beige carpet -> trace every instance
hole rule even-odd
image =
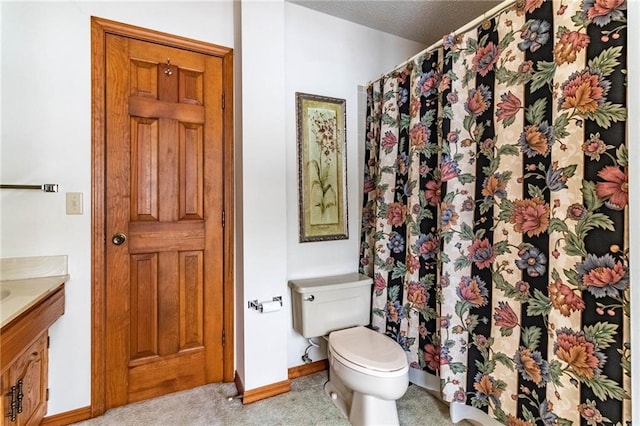
[[[233,383],[209,385],[109,410],[103,416],[76,424],[86,426],[116,425],[120,426],[147,425],[257,425],[263,426],[276,425],[298,426],[307,425],[350,425],[347,421],[324,393],[323,386],[327,378],[327,371],[314,374],[293,380],[290,392],[243,406],[239,399],[229,401],[228,397],[235,395],[236,389]],[[434,398],[423,389],[411,384],[406,393],[398,402],[400,425],[443,426],[453,425],[448,416],[448,407]],[[468,424],[462,421],[459,426]]]

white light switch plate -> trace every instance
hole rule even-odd
[[[66,215],[79,215],[83,214],[83,193],[66,192]]]

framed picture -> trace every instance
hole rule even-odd
[[[298,174],[299,186],[299,242],[306,242],[348,239],[347,193],[346,188],[346,100],[302,93],[296,93]]]

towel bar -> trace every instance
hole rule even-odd
[[[41,190],[44,192],[58,192],[58,184],[53,184],[31,185],[24,185],[4,184],[0,184],[0,189],[25,189],[34,190],[32,189]]]

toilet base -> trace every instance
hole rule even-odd
[[[327,381],[324,386],[324,390],[327,396],[331,399],[333,403],[341,412],[345,418],[349,419],[349,414],[351,407],[351,398],[344,395],[331,381]]]
[[[329,396],[334,404],[350,422],[352,426],[395,426],[399,425],[396,402],[395,400],[385,400],[372,396],[350,391],[341,384],[339,380],[329,380],[324,387],[325,393]]]
[[[361,394],[354,391],[349,419],[350,423],[355,426],[371,426],[376,425],[383,426],[395,426],[399,425],[396,402],[395,400],[385,400],[369,395]]]

